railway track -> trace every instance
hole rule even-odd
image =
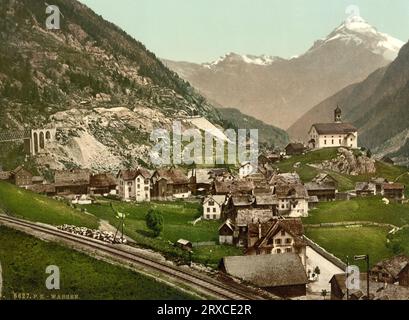
[[[208,276],[195,273],[162,263],[138,253],[126,251],[113,245],[96,240],[73,234],[50,227],[39,225],[34,223],[4,215],[0,215],[0,225],[2,221],[8,225],[26,228],[62,239],[73,243],[82,245],[90,249],[98,250],[100,253],[104,253],[128,262],[135,263],[142,266],[181,281],[191,287],[198,289],[222,300],[259,300],[264,298],[255,293],[251,293],[249,288],[239,285],[239,284],[232,286],[219,281]]]

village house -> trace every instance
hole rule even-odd
[[[238,211],[242,209],[256,209],[267,210],[271,212],[272,216],[275,216],[277,212],[277,200],[272,194],[266,193],[268,194],[246,195],[239,195],[235,194],[228,196],[222,213],[223,220],[229,219],[236,220],[238,215]]]
[[[405,195],[404,193],[405,189],[405,185],[400,183],[384,183],[383,185],[382,192],[382,196],[390,200],[399,201],[401,201],[405,199]]]
[[[409,288],[403,286],[381,282],[369,281],[369,300],[409,300]],[[347,298],[346,277],[345,272],[341,274],[337,274],[332,277],[330,281],[331,287],[331,300],[346,300]],[[368,300],[367,293],[367,273],[360,273],[360,289],[351,289],[348,291],[349,295],[348,300]]]
[[[376,186],[374,183],[370,182],[358,182],[357,184],[356,182],[355,190],[356,194],[358,197],[362,197],[375,196],[376,194]]]
[[[256,173],[258,170],[258,166],[250,162],[245,162],[243,163],[242,163],[239,169],[239,178],[242,179],[248,176],[248,175]]]
[[[219,228],[218,230],[219,234],[219,244],[221,245],[225,244],[229,245],[233,245],[234,243],[234,237],[236,228],[233,222],[229,219],[227,219]]]
[[[104,173],[102,174],[93,174],[90,179],[90,186],[89,190],[91,195],[99,195],[116,194],[117,183],[115,177],[110,174]]]
[[[85,169],[74,169],[68,170],[56,171],[54,177],[55,182],[54,184],[57,195],[77,195],[88,194],[89,190],[91,174],[89,170]]]
[[[261,167],[272,165],[277,162],[279,162],[282,158],[282,156],[280,154],[276,153],[268,153],[264,154],[261,154],[258,158],[258,162]]]
[[[26,188],[31,185],[33,184],[33,174],[25,168],[22,166],[18,166],[17,168],[12,171],[8,180],[17,186],[22,188]]]
[[[271,219],[270,221],[263,223],[253,223],[248,226],[248,237],[246,255],[272,254],[295,253],[301,258],[301,260],[304,266],[306,266],[306,243],[303,237],[304,235],[304,228],[301,220],[297,218],[292,218],[288,219]]]
[[[231,196],[226,202],[226,204],[223,210],[222,217],[225,222],[219,230],[219,237],[230,237],[232,240],[232,244],[241,247],[247,247],[247,243],[248,237],[247,238],[248,227],[250,224],[258,222],[264,223],[271,220],[272,218],[276,216],[276,199],[271,194],[255,196],[250,195],[244,196]],[[225,224],[228,226],[223,226]]]
[[[298,255],[294,253],[285,253],[283,254],[260,255],[254,256],[242,256],[224,257],[219,264],[219,270],[224,273],[235,278],[243,280],[282,298],[290,298],[306,296],[306,285],[308,281],[305,269]]]
[[[389,181],[387,179],[380,177],[376,178],[372,178],[371,181],[376,187],[376,193],[377,195],[381,195],[383,191],[383,186],[385,183],[389,183]]]
[[[287,156],[302,155],[306,150],[305,146],[301,143],[289,143],[285,148],[285,152]]]
[[[203,202],[203,219],[208,220],[219,220],[221,217],[223,206],[225,202],[226,198],[226,196],[222,195],[210,195],[206,197],[205,198]]]
[[[225,182],[232,181],[233,181],[237,178],[226,168],[213,168],[215,169],[210,169],[209,174],[210,172],[210,176],[213,181],[227,181]]]
[[[309,144],[312,149],[316,149],[329,148],[337,147],[358,148],[358,132],[356,128],[351,124],[342,122],[342,112],[338,106],[334,112],[334,123],[327,123],[313,124],[309,132]]]
[[[119,189],[119,195],[123,200],[128,201],[132,200],[138,202],[150,202],[151,198],[151,183],[150,179],[151,175],[147,169],[142,168],[138,168],[135,170],[120,170],[117,176]]]
[[[277,209],[279,215],[293,217],[307,217],[309,212],[309,196],[306,188],[303,184],[285,185],[279,184],[274,187],[274,194],[278,200],[278,205]]]
[[[399,282],[402,282],[402,284],[408,285],[409,275],[409,268],[407,268],[409,263],[409,256],[400,255],[387,259],[383,260],[377,263],[370,271],[370,276],[372,281],[387,283],[392,284]]]
[[[324,202],[333,201],[336,199],[336,193],[337,191],[335,187],[331,185],[323,183],[321,184],[315,182],[311,182],[305,184],[306,189],[309,196],[312,197],[316,196],[320,202]]]
[[[189,180],[185,174],[181,169],[172,168],[170,169],[162,169],[156,170],[152,176],[151,180],[152,184],[152,198],[160,200],[170,200],[176,198],[178,199],[187,198],[191,195],[191,191],[189,187]]]

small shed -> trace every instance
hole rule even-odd
[[[188,251],[192,251],[193,249],[193,244],[189,241],[184,239],[180,239],[176,242],[176,246],[182,249],[183,250]]]

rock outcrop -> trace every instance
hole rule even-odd
[[[316,166],[320,169],[325,170],[329,170],[337,172],[344,174],[353,175],[353,176],[367,174],[372,174],[376,173],[375,160],[361,154],[357,154],[350,150],[343,148],[338,149],[338,154],[337,158],[325,161]]]

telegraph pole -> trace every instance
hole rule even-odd
[[[367,265],[367,300],[371,299],[370,298],[370,289],[369,272],[369,254],[365,255],[354,256],[354,260],[357,261],[361,260],[365,260]]]

